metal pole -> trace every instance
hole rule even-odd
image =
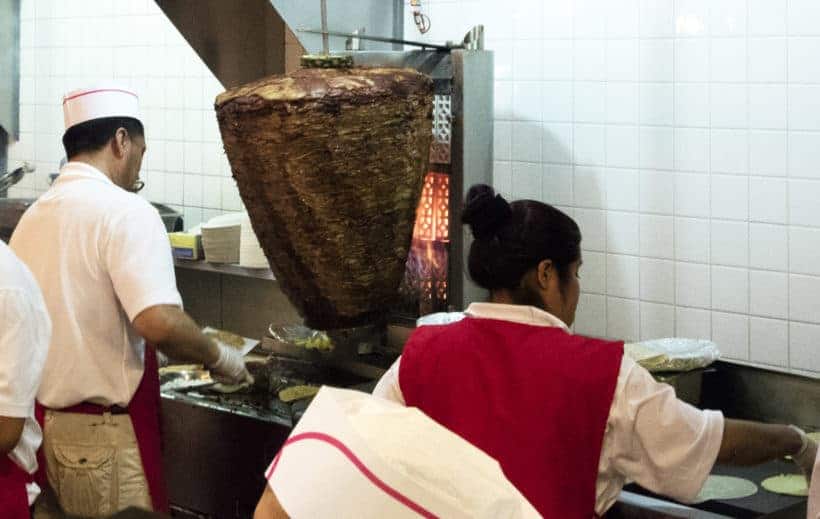
[[[301,28],[296,31],[312,34],[323,34],[327,36],[350,38],[357,38],[363,40],[385,42],[389,43],[410,45],[424,49],[432,49],[448,51],[456,49],[461,49],[465,48],[464,44],[452,44],[444,45],[408,40],[402,40],[390,38],[334,31],[323,31]]]
[[[0,177],[4,176],[8,172],[7,168],[8,164],[7,160],[8,140],[8,135],[4,129],[0,125]],[[4,187],[0,187],[0,198],[4,198],[7,197],[7,191]]]
[[[328,56],[329,52],[329,37],[328,33],[327,12],[327,0],[321,0],[321,20],[322,32],[323,54]]]

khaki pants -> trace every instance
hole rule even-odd
[[[36,501],[35,519],[59,518],[65,515],[84,517],[105,517],[131,506],[152,510],[151,501],[132,424],[129,415],[91,415],[46,411],[43,447],[47,465],[47,476],[54,493],[46,492]]]

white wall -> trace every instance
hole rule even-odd
[[[64,153],[60,139],[63,131],[61,100],[65,92],[90,85],[96,81],[113,79],[136,90],[140,96],[148,148],[143,165],[142,177],[146,184],[143,194],[152,201],[169,204],[184,213],[186,227],[223,212],[241,210],[242,204],[223,151],[213,108],[214,97],[224,90],[152,0],[22,0],[21,47],[21,137],[9,150],[10,168],[23,161],[35,162],[38,170],[10,191],[9,196],[36,196],[48,188],[48,174],[55,172]]]
[[[430,40],[458,40],[471,24],[483,23],[496,59],[494,187],[512,198],[533,198],[558,205],[576,218],[584,235],[583,291],[576,329],[584,333],[632,340],[674,335],[711,338],[720,344],[725,357],[800,372],[820,373],[820,2],[813,0],[428,0],[421,3],[432,21]],[[410,21],[405,27],[408,39],[422,38]]]
[[[810,0],[423,0],[424,11],[432,18],[431,41],[457,40],[474,24],[483,23],[496,58],[495,187],[512,198],[530,197],[558,205],[577,219],[584,234],[583,294],[576,328],[581,332],[631,340],[673,335],[714,338],[729,358],[802,372],[820,372],[820,1]],[[211,104],[222,88],[151,0],[22,0],[21,140],[10,149],[10,164],[33,160],[39,170],[11,192],[11,196],[35,196],[47,188],[47,174],[56,171],[61,154],[61,94],[101,79],[117,79],[141,92],[149,148],[144,166],[145,196],[183,209],[188,225],[223,211],[241,210],[241,203],[223,153]],[[423,39],[408,21],[407,38]]]

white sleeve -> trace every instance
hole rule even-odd
[[[653,492],[685,502],[692,501],[698,494],[716,461],[722,440],[724,420],[719,411],[700,410],[676,398],[673,387],[657,382],[649,372],[624,355],[623,367],[625,378],[622,394],[617,395],[611,411],[609,423],[612,428],[611,450],[608,454],[614,467],[620,474]]]
[[[373,395],[405,405],[406,405],[399,383],[399,370],[401,357],[399,357],[379,381],[373,391]]]
[[[815,461],[810,484],[807,508],[808,508],[807,519],[820,519],[820,453]]]
[[[34,303],[29,295],[24,290],[16,289],[0,289],[0,416],[22,418],[31,416],[36,394],[40,384],[48,350],[51,333],[51,323],[45,309]]]
[[[139,205],[112,220],[104,255],[104,260],[116,294],[128,317],[132,321],[143,311],[151,306],[168,305],[182,306],[181,297],[177,289],[173,261],[169,239],[159,214],[149,205]]]

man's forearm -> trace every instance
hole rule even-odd
[[[171,359],[187,362],[194,362],[211,365],[217,361],[219,355],[218,348],[213,341],[204,335],[194,321],[181,310],[180,317],[171,326],[167,339],[156,345],[160,350]]]
[[[220,355],[216,344],[203,334],[198,326],[184,311],[177,307],[162,306],[149,308],[135,319],[134,325],[147,341],[152,342],[162,353],[175,360],[213,365]]]
[[[0,416],[0,455],[6,455],[12,451],[15,448],[21,437],[25,422],[25,418],[21,418]]]
[[[723,438],[717,462],[736,465],[753,465],[794,454],[802,447],[802,440],[799,433],[788,426],[767,424],[729,419],[725,419]]]

